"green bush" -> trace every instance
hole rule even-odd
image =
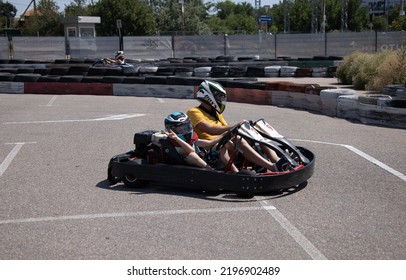
[[[396,52],[388,52],[381,60],[381,64],[377,65],[376,74],[365,86],[365,90],[380,91],[384,88],[385,85],[396,83],[395,82],[394,76],[399,63],[398,58]]]
[[[382,52],[375,54],[356,52],[344,58],[344,61],[337,67],[337,79],[343,84],[348,84],[353,85],[355,90],[370,90],[379,91],[383,90],[384,86],[389,84],[406,83],[406,49],[403,48],[399,50],[388,52]]]
[[[370,78],[371,77],[371,73],[374,71],[373,66],[373,56],[369,54],[363,53],[359,55],[352,65],[350,67],[348,71],[348,75],[350,76],[352,80],[352,84],[356,90],[364,90],[366,84]]]
[[[364,53],[360,52],[355,52],[345,57],[342,63],[337,67],[336,75],[339,81],[343,84],[348,85],[352,85],[353,81],[352,82],[352,78],[349,73],[349,70],[353,64],[358,58],[360,56]]]

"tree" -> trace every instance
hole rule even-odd
[[[209,33],[209,28],[205,22],[207,15],[207,9],[202,0],[189,0],[185,2],[182,11],[182,7],[177,0],[162,0],[157,6],[155,2],[155,9],[156,27],[158,32],[161,33],[176,31],[180,31],[195,34],[204,34]]]
[[[290,12],[290,28],[292,31],[299,32],[310,32],[311,28],[311,7],[308,0],[297,0],[291,5]]]
[[[391,27],[392,30],[400,31],[402,30],[406,30],[406,16],[404,15],[402,16],[400,16],[393,21]]]
[[[0,12],[1,22],[3,26],[3,18],[4,20],[4,27],[6,28],[10,28],[12,25],[12,19],[15,18],[17,11],[16,7],[10,3],[8,2],[3,3],[3,1],[0,1]]]
[[[54,0],[40,0],[37,6],[36,14],[34,13],[28,17],[26,17],[24,27],[21,28],[22,34],[28,36],[38,36],[40,35],[45,36],[64,36],[63,24],[61,22],[61,13],[59,13],[59,7]]]
[[[209,26],[212,31],[219,31],[224,33],[243,32],[248,34],[252,34],[256,33],[257,29],[257,23],[254,9],[251,4],[245,2],[237,4],[229,0],[224,1],[218,3],[214,5],[214,10],[216,14],[209,18],[207,22]]]
[[[90,11],[89,13],[88,7],[87,0],[72,0],[72,1],[69,5],[65,6],[64,13],[65,11],[65,16],[85,16],[89,15]]]
[[[321,30],[320,24],[321,24],[323,20],[322,18],[321,5],[312,6],[312,1],[304,0],[286,0],[286,8],[283,3],[275,4],[270,10],[270,13],[274,19],[274,24],[279,30],[283,30],[285,19],[289,24],[289,28],[291,32],[311,32],[312,28],[311,24],[312,20],[312,9],[317,20],[318,25],[316,29]],[[348,0],[348,7],[347,11],[348,15],[348,30],[355,31],[368,30],[368,9],[361,6],[361,0]],[[325,0],[325,8],[326,22],[325,31],[341,30],[341,26],[342,22],[341,18],[343,7],[343,0]]]
[[[95,16],[100,16],[101,20],[100,24],[96,26],[97,33],[102,36],[108,36],[117,35],[116,22],[119,18],[122,22],[122,27],[121,31],[123,36],[151,35],[155,34],[155,26],[153,10],[144,0],[101,0],[96,3],[88,6],[90,15]]]
[[[348,5],[348,28],[349,30],[358,32],[361,31],[368,30],[369,26],[369,19],[368,21],[369,15],[368,9],[367,7],[363,7],[361,6],[362,0],[349,0]]]

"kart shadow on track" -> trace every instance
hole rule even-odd
[[[208,200],[224,201],[241,202],[245,202],[252,199],[254,197],[245,197],[229,191],[210,191],[202,189],[192,189],[170,186],[165,186],[161,184],[155,183],[145,187],[130,188],[124,184],[111,185],[107,179],[95,184],[98,188],[116,191],[124,191],[133,194],[138,195],[153,194],[172,195],[190,197]],[[261,198],[257,196],[256,197],[255,201],[275,199],[291,195],[305,188],[308,184],[307,181],[290,188],[261,194]]]

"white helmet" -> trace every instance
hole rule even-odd
[[[225,109],[227,97],[226,91],[222,86],[222,85],[216,82],[212,81],[208,81],[206,80],[201,83],[197,92],[196,97],[198,99],[202,102],[209,104],[212,107],[219,113],[221,114]]]
[[[124,51],[117,51],[115,57],[115,59],[119,59],[120,57],[124,57]]]

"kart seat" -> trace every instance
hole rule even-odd
[[[160,142],[163,154],[164,160],[165,163],[172,164],[181,165],[185,164],[184,160],[183,159],[178,153],[175,148],[172,144],[168,139],[159,139]]]

